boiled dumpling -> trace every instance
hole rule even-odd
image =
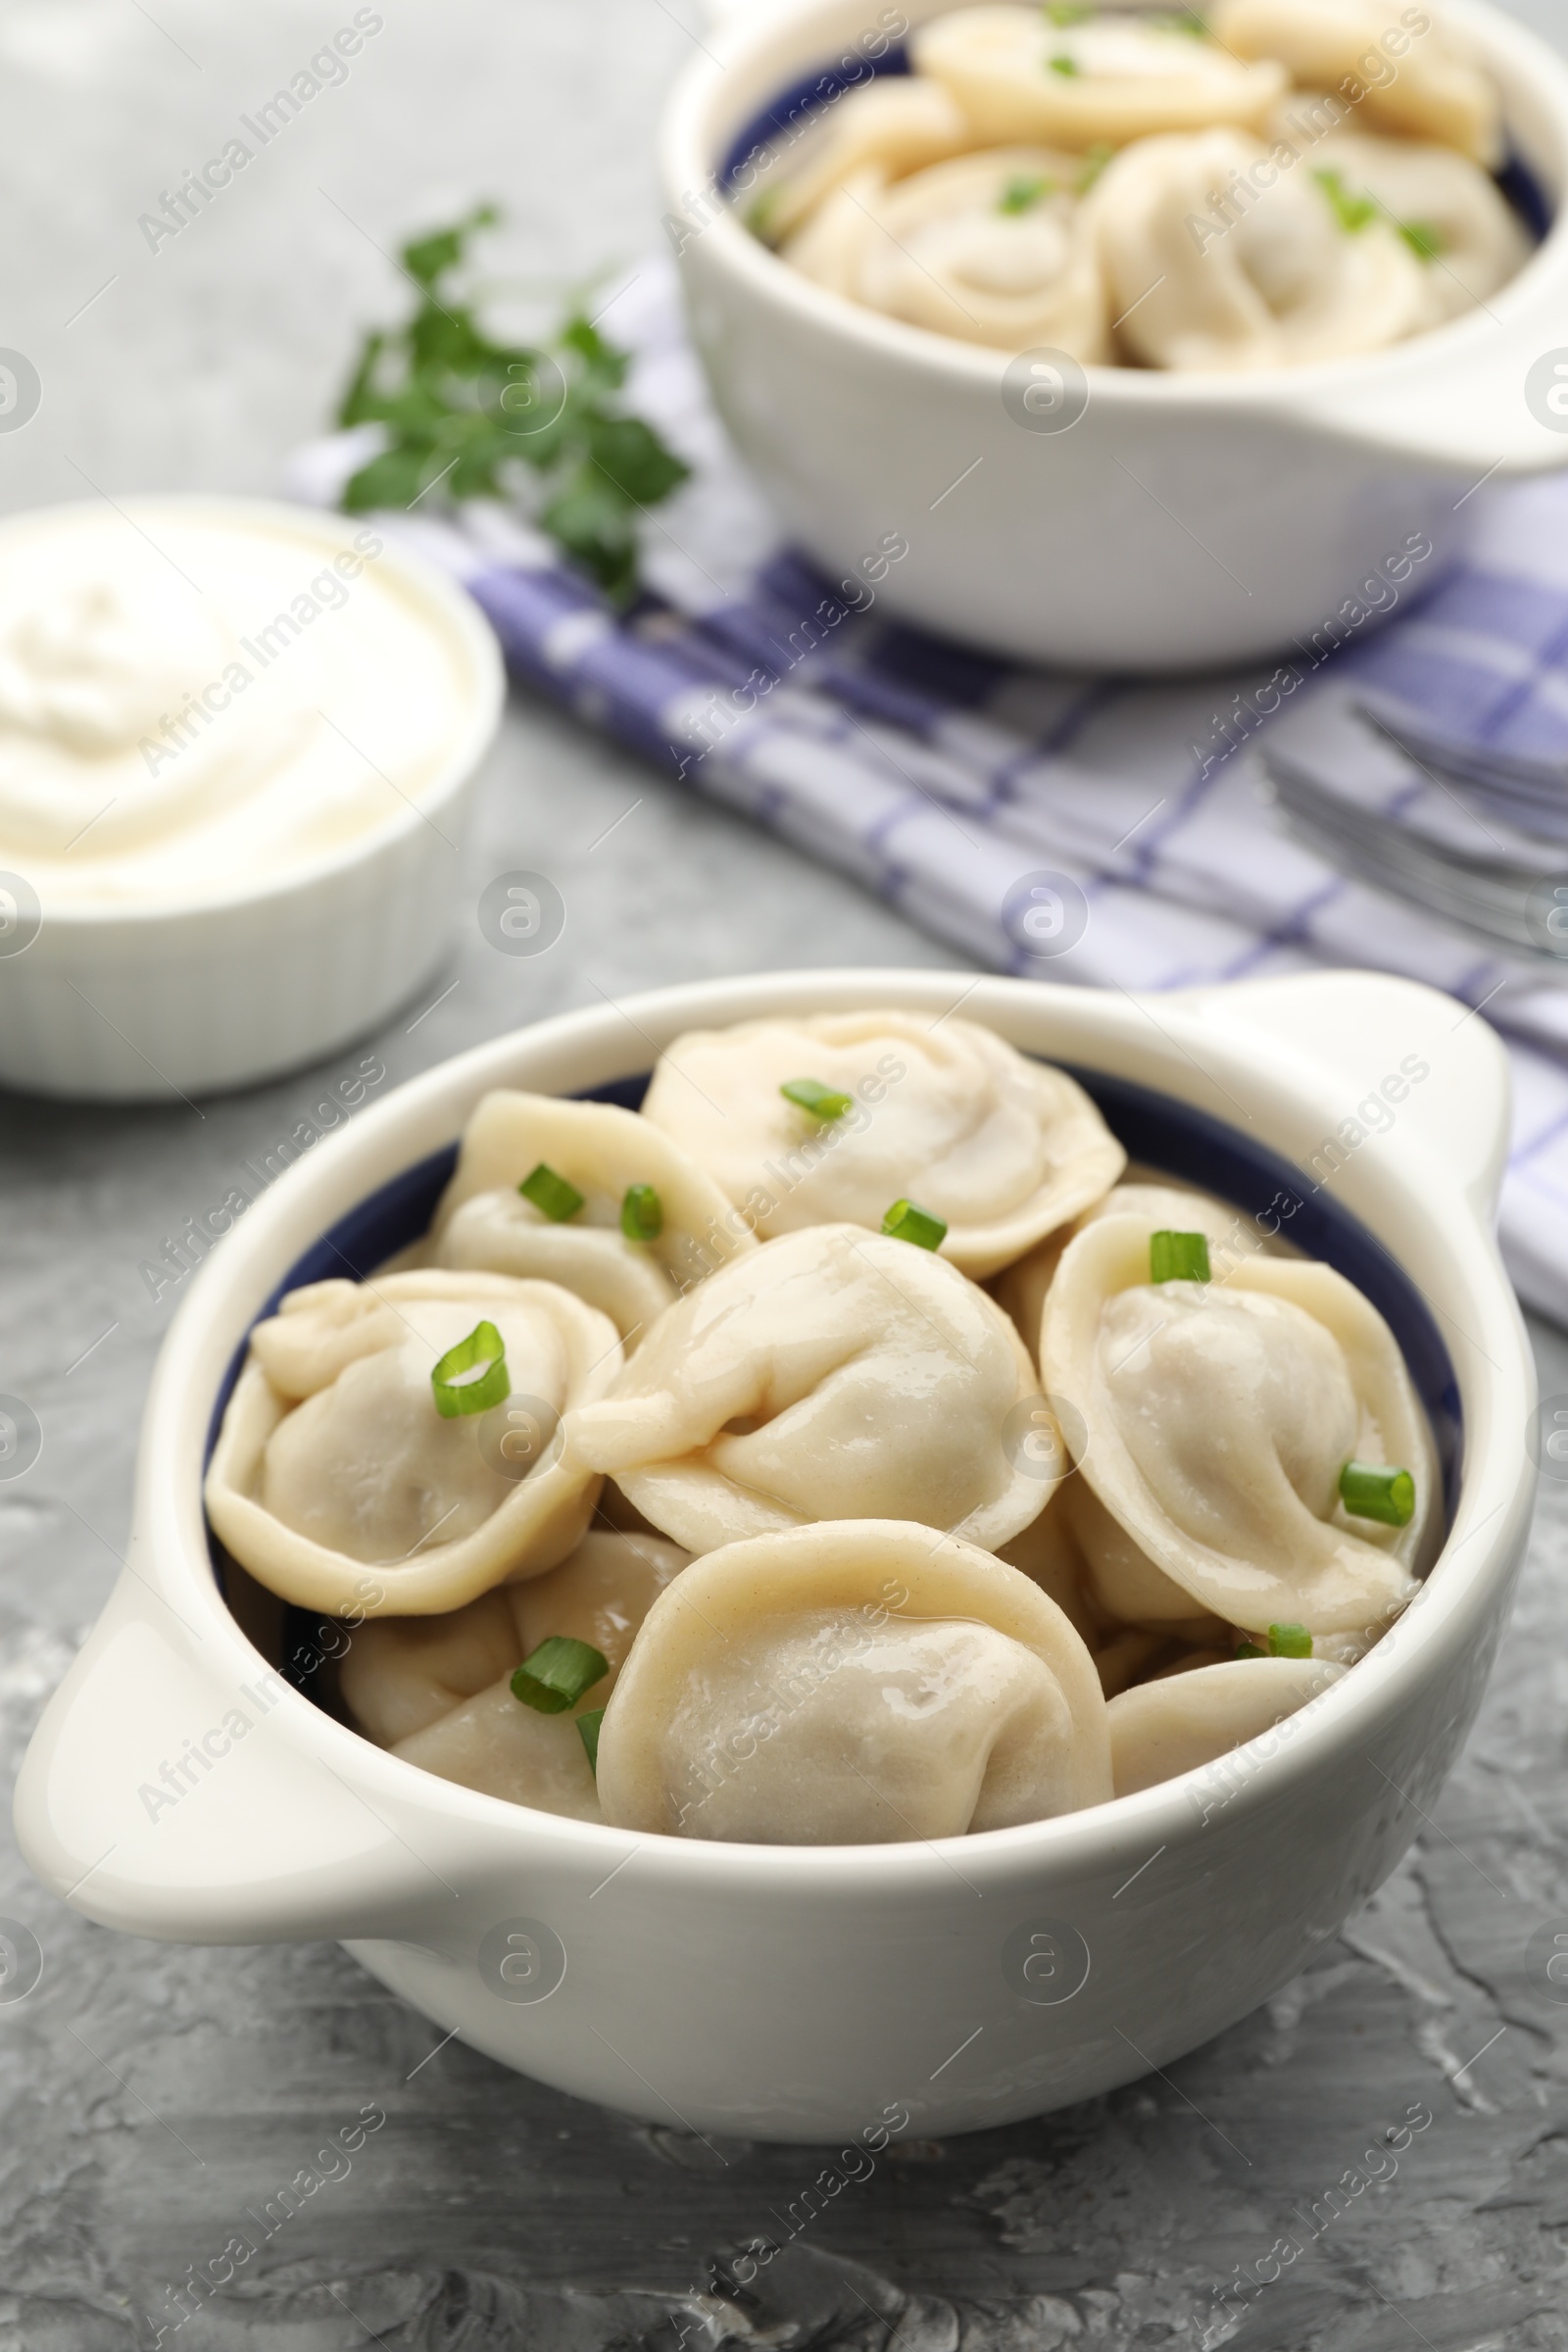
[[[1451,149],[1403,139],[1344,132],[1322,140],[1312,155],[1312,172],[1331,173],[1353,205],[1358,198],[1371,199],[1383,220],[1394,222],[1425,268],[1426,326],[1441,323],[1484,302],[1517,273],[1530,254],[1530,237],[1494,183],[1473,161]]]
[[[831,292],[853,301],[859,301],[860,270],[867,240],[874,227],[873,209],[887,183],[881,167],[865,165],[829,193],[781,248],[781,256],[791,267]]]
[[[666,1311],[626,1366],[612,1396],[566,1416],[568,1453],[590,1469],[610,1472],[647,1519],[694,1552],[817,1520],[902,1517],[935,1525],[988,1545],[1008,1540],[1039,1513],[1052,1490],[1021,1446],[1038,1396],[1028,1356],[1003,1311],[950,1263],[912,1245],[837,1223],[783,1237],[735,1261]]]
[[[1065,1250],[1046,1306],[1042,1354],[1047,1393],[1075,1408],[1081,1475],[1116,1525],[1154,1568],[1191,1594],[1196,1607],[1255,1633],[1288,1622],[1327,1635],[1385,1624],[1408,1601],[1438,1531],[1432,1441],[1389,1326],[1364,1296],[1323,1264],[1256,1257],[1234,1267],[1223,1281],[1151,1281],[1150,1226],[1126,1215],[1093,1222]],[[1414,1486],[1414,1513],[1402,1528],[1348,1514],[1340,1494],[1341,1474],[1349,1461],[1408,1470]],[[1075,1513],[1077,1539],[1093,1552],[1094,1528]],[[1094,1575],[1118,1573],[1108,1554],[1092,1563]]]
[[[1136,1175],[1124,1179],[1085,1211],[1066,1230],[1058,1230],[995,1278],[987,1287],[1012,1319],[1033,1355],[1038,1356],[1044,1302],[1063,1250],[1076,1232],[1093,1219],[1109,1214],[1140,1214],[1153,1227],[1202,1231],[1209,1240],[1214,1263],[1229,1262],[1239,1250],[1259,1245],[1257,1227],[1248,1230],[1238,1209],[1216,1198],[1185,1186]]]
[[[1219,0],[1212,17],[1213,37],[1240,58],[1282,61],[1298,86],[1333,90],[1357,108],[1369,125],[1453,147],[1490,170],[1501,163],[1503,145],[1498,92],[1459,29],[1393,0]]]
[[[763,1238],[845,1219],[877,1232],[893,1203],[907,1196],[948,1227],[940,1253],[974,1277],[994,1272],[1105,1194],[1126,1158],[1084,1090],[1062,1072],[1026,1057],[989,1030],[955,1016],[935,1026],[906,1012],[872,1011],[765,1020],[683,1036],[666,1050],[653,1077],[643,1111],[703,1166]],[[784,1086],[813,1080],[848,1101],[838,1117],[817,1117],[783,1095]]]
[[[358,1730],[410,1763],[484,1793],[583,1819],[601,1818],[592,1770],[577,1725],[579,1714],[604,1708],[630,1645],[653,1601],[686,1563],[686,1553],[661,1539],[598,1530],[589,1533],[565,1562],[543,1576],[488,1592],[445,1616],[374,1620],[357,1628],[341,1673],[342,1693]],[[559,1636],[580,1641],[599,1650],[611,1669],[569,1711],[544,1715],[515,1698],[511,1687],[512,1672],[549,1638]]]
[[[458,1164],[431,1225],[430,1249],[436,1264],[557,1282],[612,1317],[629,1347],[683,1289],[754,1243],[718,1187],[664,1135],[635,1113],[614,1106],[501,1090],[481,1100],[465,1132]],[[541,1166],[569,1189],[561,1204],[579,1195],[580,1206],[554,1217],[518,1189]],[[623,1206],[631,1187],[652,1188],[659,1231],[649,1239],[628,1237],[622,1226]]]
[[[946,85],[969,121],[976,144],[1028,140],[1081,150],[1102,143],[1117,145],[1152,132],[1225,122],[1259,123],[1287,88],[1286,71],[1271,58],[1248,64],[1204,36],[1195,17],[1191,29],[1127,14],[1082,12],[1082,21],[1056,24],[1047,9],[994,6],[961,10],[926,24],[913,35],[910,50],[918,72]]]
[[[883,76],[837,99],[825,112],[805,157],[784,175],[773,179],[744,207],[747,220],[755,232],[775,243],[794,232],[821,203],[869,167],[880,177],[896,178],[956,153],[972,142],[968,125],[949,91],[942,84],[915,76]]]
[[[1328,185],[1300,167],[1281,172],[1258,142],[1240,131],[1223,128],[1140,141],[1113,159],[1086,203],[1122,346],[1129,357],[1147,366],[1182,370],[1251,370],[1353,356],[1391,344],[1430,323],[1425,267],[1394,222],[1381,217],[1355,220]],[[1273,184],[1243,202],[1231,202],[1229,192],[1254,169],[1275,173]]]
[[[331,1613],[403,1614],[455,1608],[495,1585],[551,1569],[578,1543],[592,1512],[599,1482],[581,1463],[564,1458],[557,1423],[565,1408],[606,1395],[621,1369],[622,1349],[611,1320],[560,1286],[485,1273],[428,1271],[399,1272],[371,1283],[326,1282],[294,1292],[252,1335],[251,1352],[224,1418],[205,1490],[212,1525],[237,1560],[268,1589],[300,1605]],[[431,1378],[442,1357],[472,1336],[484,1321],[501,1336],[511,1395],[485,1410],[442,1416]]]
[[[1346,1668],[1311,1658],[1263,1657],[1203,1666],[1138,1685],[1112,1697],[1107,1707],[1115,1794],[1122,1797],[1200,1767],[1260,1735],[1324,1692],[1343,1677]]]
[[[1043,1819],[1104,1801],[1111,1792],[1104,1705],[1087,1650],[1062,1612],[1025,1578],[974,1547],[901,1521],[812,1527],[730,1545],[692,1565],[655,1601],[605,1713],[598,1748],[599,1793],[606,1822],[628,1830],[760,1843],[848,1844],[951,1837]]]
[[[864,225],[851,290],[866,306],[922,327],[1013,352],[1039,346],[1059,347],[1086,364],[1108,357],[1105,306],[1097,256],[1080,223],[1077,191],[1082,160],[1042,148],[1011,147],[961,157],[930,167],[883,191],[862,207]]]

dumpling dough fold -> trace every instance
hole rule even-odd
[[[1199,1667],[1136,1686],[1111,1698],[1107,1708],[1115,1795],[1125,1796],[1195,1770],[1257,1737],[1319,1696],[1345,1676],[1346,1668],[1312,1658],[1264,1657]]]
[[[634,1831],[766,1843],[861,1843],[955,1836],[1038,1820],[1104,1801],[1111,1788],[1104,1704],[1088,1651],[1061,1610],[1025,1578],[986,1553],[905,1521],[819,1526],[732,1544],[690,1566],[654,1603],[606,1711],[599,1741],[599,1792],[606,1822]]]
[[[1017,1533],[1044,1508],[1054,1482],[1021,1444],[1040,1405],[1030,1359],[1004,1312],[952,1265],[922,1249],[840,1223],[786,1236],[734,1262],[667,1311],[627,1365],[611,1396],[566,1415],[567,1452],[589,1469],[607,1471],[651,1522],[694,1552],[817,1520],[902,1517],[937,1525],[989,1546]]]
[[[418,1269],[360,1284],[334,1280],[296,1291],[253,1333],[250,1355],[228,1406],[206,1483],[207,1510],[216,1533],[251,1575],[284,1599],[332,1614],[404,1614],[455,1608],[497,1584],[553,1568],[577,1544],[592,1513],[600,1483],[584,1465],[564,1457],[558,1421],[568,1407],[606,1395],[624,1360],[613,1323],[559,1285],[477,1273]],[[487,1319],[503,1339],[512,1398],[484,1412],[446,1419],[436,1409],[430,1379],[437,1360]]]
[[[1401,0],[1219,0],[1212,17],[1213,37],[1240,58],[1282,61],[1299,87],[1335,90],[1353,103],[1368,126],[1450,146],[1491,171],[1502,162],[1503,145],[1499,96],[1488,73],[1475,59],[1462,31],[1423,7],[1401,6]]]

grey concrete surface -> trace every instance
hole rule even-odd
[[[1302,2250],[1253,2300],[1233,2338],[1250,2352],[1458,2352],[1568,2345],[1568,2014],[1532,1989],[1523,1961],[1533,1932],[1568,1914],[1568,1817],[1562,1790],[1568,1689],[1568,1489],[1547,1488],[1512,1629],[1482,1720],[1416,1850],[1340,1940],[1267,2007],[1170,2072],[1080,2110],[970,2140],[898,2145],[797,2237],[749,2301],[712,2296],[712,2262],[778,2226],[825,2161],[808,2150],[704,2142],[590,2110],[448,2044],[331,1946],[218,1951],[159,1947],[100,1931],[46,1898],[0,1838],[0,1911],[37,1936],[45,1973],[25,1998],[0,2003],[0,2352],[114,2352],[165,2342],[314,2352],[375,2342],[407,2352],[734,2345],[1027,2352],[1221,2341],[1214,2284],[1289,2238]],[[151,253],[137,217],[352,15],[350,0],[241,9],[193,0],[10,0],[0,20],[0,173],[9,223],[3,341],[31,355],[45,385],[34,424],[0,440],[0,507],[155,487],[271,489],[284,452],[319,426],[357,325],[388,310],[392,241],[481,192],[509,207],[505,267],[538,285],[636,255],[655,232],[650,120],[694,35],[662,0],[389,0],[346,85],[324,91],[202,219]],[[0,1492],[0,1725],[12,1772],[40,1706],[107,1594],[126,1536],[138,1404],[178,1291],[152,1299],[137,1268],[183,1214],[221,1198],[236,1162],[273,1145],[359,1048],[311,1074],[226,1100],[107,1112],[0,1098],[0,1387],[31,1401],[46,1431],[36,1469]],[[569,907],[561,948],[533,963],[495,956],[469,922],[448,972],[373,1043],[394,1081],[501,1027],[665,980],[797,963],[952,960],[845,882],[647,772],[544,708],[516,698],[488,774],[470,884],[518,864],[549,871]],[[367,2105],[387,2119],[215,2299],[178,2328],[175,2287]],[[1362,2154],[1404,2118],[1428,2116],[1382,2182],[1366,2182]],[[1544,1388],[1568,1393],[1568,1341],[1538,1330]],[[1536,0],[1542,28],[1564,33],[1560,0]]]

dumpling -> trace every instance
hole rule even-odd
[[[1460,30],[1397,0],[1219,0],[1211,19],[1213,37],[1240,58],[1283,61],[1295,81],[1303,88],[1335,90],[1357,107],[1369,125],[1453,147],[1490,171],[1502,162],[1503,140],[1498,91]]]
[[[1192,1592],[1164,1573],[1106,1509],[1086,1477],[1078,1476],[1065,1481],[1056,1503],[1083,1564],[1080,1587],[1088,1603],[1102,1619],[1118,1626],[1159,1631],[1162,1636],[1181,1633],[1197,1642],[1216,1622],[1196,1605]]]
[[[1103,1215],[1133,1213],[1146,1217],[1152,1227],[1202,1231],[1209,1240],[1213,1258],[1228,1263],[1240,1249],[1257,1247],[1260,1237],[1234,1206],[1204,1193],[1172,1183],[1135,1176],[1122,1180],[1064,1230],[1058,1230],[996,1277],[986,1286],[1011,1318],[1032,1354],[1038,1355],[1044,1302],[1061,1254],[1071,1238],[1089,1222]]]
[[[1139,141],[1111,162],[1085,202],[1122,349],[1130,360],[1159,368],[1244,371],[1348,357],[1392,344],[1431,323],[1425,267],[1393,220],[1361,217],[1306,169],[1281,170],[1258,142],[1240,130],[1218,128]],[[1249,172],[1271,173],[1273,182],[1254,195]]]
[[[943,83],[968,118],[976,144],[1030,140],[1081,151],[1097,144],[1118,145],[1153,132],[1230,122],[1255,126],[1284,93],[1288,74],[1270,55],[1250,64],[1204,36],[1195,17],[1191,29],[1127,14],[1081,12],[1082,21],[1054,24],[1049,10],[1007,6],[968,8],[937,19],[916,31],[909,46],[916,71]]]
[[[664,1135],[637,1114],[614,1106],[501,1090],[483,1098],[467,1123],[454,1175],[433,1218],[429,1245],[435,1264],[557,1282],[612,1318],[628,1347],[680,1292],[754,1243],[718,1187]],[[518,1189],[540,1170],[565,1187],[538,1186],[545,1207]],[[641,1211],[648,1238],[626,1233]],[[630,1209],[626,1199],[631,1188],[640,1188]]]
[[[1007,1541],[1043,1509],[1053,1486],[1016,1441],[1040,1403],[1028,1355],[1002,1310],[953,1266],[926,1250],[840,1223],[787,1236],[738,1259],[666,1311],[605,1398],[566,1415],[568,1457],[610,1474],[647,1519],[696,1554],[741,1539],[823,1520],[904,1518],[938,1526],[985,1545]]]
[[[880,192],[860,207],[863,228],[849,290],[866,306],[924,328],[1012,351],[1050,345],[1088,364],[1108,356],[1105,307],[1096,251],[1080,226],[1078,197],[1083,159],[1038,147],[1014,146],[956,158],[929,167]]]
[[[209,1515],[218,1536],[252,1576],[287,1600],[331,1614],[404,1614],[454,1609],[495,1585],[551,1569],[578,1544],[593,1510],[600,1482],[582,1463],[564,1457],[558,1423],[564,1410],[609,1392],[624,1360],[613,1323],[564,1288],[491,1273],[408,1271],[364,1284],[333,1280],[296,1291],[252,1334],[250,1356],[226,1412],[205,1488]],[[455,1387],[483,1376],[489,1407],[441,1411],[433,1376],[440,1362],[489,1324],[504,1345],[502,1365],[485,1375],[486,1341],[469,1367],[453,1366]]]
[[[1114,1524],[1163,1576],[1185,1589],[1199,1609],[1259,1634],[1275,1623],[1299,1623],[1317,1635],[1384,1625],[1409,1600],[1439,1531],[1435,1463],[1427,1426],[1392,1332],[1367,1298],[1325,1265],[1258,1256],[1234,1267],[1223,1281],[1152,1280],[1150,1225],[1133,1215],[1096,1220],[1065,1250],[1046,1306],[1042,1353],[1046,1392],[1063,1402],[1064,1428],[1081,1454],[1080,1472]],[[1348,1512],[1341,1477],[1352,1463],[1407,1472],[1414,1494],[1402,1526]],[[1073,1512],[1073,1530],[1091,1557],[1092,1579],[1127,1572],[1097,1542],[1084,1513]],[[1078,1419],[1076,1438],[1064,1410],[1069,1400]]]
[[[1328,173],[1352,206],[1369,198],[1382,218],[1395,223],[1425,268],[1426,324],[1439,324],[1482,303],[1516,274],[1529,257],[1531,239],[1494,181],[1472,161],[1448,148],[1396,138],[1343,132],[1321,141],[1310,160],[1314,174]]]
[[[685,1565],[688,1554],[662,1540],[595,1529],[561,1566],[533,1580],[488,1592],[445,1616],[373,1620],[357,1629],[341,1673],[341,1690],[358,1730],[412,1764],[484,1793],[582,1819],[601,1818],[592,1769],[576,1719],[605,1706],[629,1648],[654,1599]],[[514,1669],[552,1636],[584,1642],[601,1652],[611,1669],[567,1711],[545,1715],[515,1698],[510,1683]]]
[[[756,1021],[720,1031],[687,1033],[667,1049],[653,1076],[643,1112],[712,1175],[727,1197],[764,1239],[845,1219],[876,1232],[893,1204],[907,1196],[948,1227],[940,1253],[975,1278],[995,1272],[1103,1195],[1121,1172],[1126,1156],[1084,1091],[1061,1071],[1026,1057],[988,1029],[954,1016],[934,1026],[906,1012],[875,1011]],[[800,1106],[782,1090],[812,1081],[845,1106],[829,1117]]]
[[[771,180],[745,207],[745,218],[755,233],[775,244],[791,234],[826,198],[870,166],[880,177],[897,178],[962,150],[972,142],[967,122],[944,85],[915,76],[882,76],[838,98],[826,111],[805,156],[788,173]]]
[[[880,166],[864,166],[828,193],[781,248],[781,258],[793,268],[826,289],[851,301],[859,301],[859,274],[868,233],[873,225],[872,210],[887,183]]]
[[[975,1547],[903,1521],[810,1527],[734,1544],[693,1564],[655,1602],[606,1710],[598,1746],[599,1795],[607,1823],[634,1831],[760,1843],[846,1844],[957,1836],[1054,1816],[1106,1800],[1111,1790],[1104,1703],[1086,1648],[1061,1611],[1026,1579]]]
[[[1262,1734],[1342,1680],[1346,1668],[1311,1658],[1264,1657],[1204,1666],[1140,1684],[1110,1698],[1107,1708],[1115,1795],[1124,1796],[1199,1768]]]

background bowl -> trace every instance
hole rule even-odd
[[[16,1826],[43,1882],[93,1919],[145,1936],[225,1943],[335,1936],[431,2018],[510,2065],[601,2102],[701,2131],[801,2140],[872,2131],[897,2112],[933,2133],[1000,2124],[1106,2090],[1197,2045],[1285,1983],[1390,1871],[1413,1836],[1475,1713],[1528,1528],[1535,1478],[1525,1443],[1534,1391],[1524,1333],[1490,1232],[1508,1127],[1506,1063],[1493,1034],[1433,991],[1377,976],[1321,974],[1153,1001],[929,972],[774,975],[684,988],[553,1020],[470,1052],[405,1086],[278,1180],[202,1270],[166,1342],[147,1407],[131,1552],[105,1615],[45,1713],[19,1780]],[[941,1018],[956,1009],[1087,1077],[1137,1152],[1212,1186],[1266,1221],[1342,1264],[1393,1319],[1449,1458],[1450,1538],[1420,1597],[1373,1653],[1304,1717],[1202,1772],[1089,1812],[978,1837],[877,1848],[760,1848],[631,1835],[517,1808],[429,1776],[362,1740],[298,1689],[340,1634],[266,1603],[246,1612],[254,1642],[222,1601],[201,1511],[202,1464],[250,1326],[294,1282],[375,1263],[421,1227],[468,1110],[496,1084],[637,1100],[652,1051],[690,1026],[887,1004]],[[1403,1065],[1409,1091],[1385,1133],[1348,1145],[1357,1102]]]
[[[909,553],[878,578],[888,612],[994,653],[1083,667],[1175,671],[1291,652],[1418,534],[1443,565],[1464,543],[1479,483],[1568,465],[1568,416],[1554,423],[1531,376],[1568,337],[1568,69],[1539,38],[1479,0],[1450,0],[1431,13],[1463,28],[1499,83],[1513,148],[1511,184],[1551,225],[1521,274],[1481,307],[1433,332],[1363,358],[1244,376],[1064,366],[1070,397],[1043,418],[1020,408],[1030,360],[911,327],[837,297],[791,269],[752,236],[724,198],[734,172],[759,145],[784,154],[808,103],[902,66],[906,29],[949,11],[951,0],[876,9],[869,0],[822,0],[722,24],[672,92],[660,140],[667,230],[677,251],[695,341],[726,425],[791,536],[833,576],[854,574],[898,533]]]

